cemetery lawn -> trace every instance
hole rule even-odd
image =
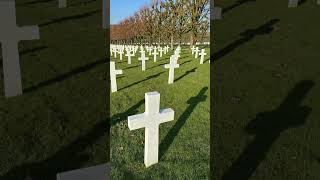
[[[212,167],[211,171],[213,179],[222,179],[226,180],[245,179],[255,180],[266,179],[297,180],[307,180],[320,179],[320,120],[320,72],[319,37],[320,27],[320,6],[313,1],[306,1],[297,8],[287,8],[289,2],[276,0],[264,1],[254,1],[220,0],[214,5],[225,8],[223,19],[212,23],[214,27],[214,48],[216,60],[213,65],[213,83],[214,115],[211,140],[213,150],[211,163]]]
[[[157,56],[157,62],[153,62],[153,54],[146,63],[146,71],[141,71],[141,62],[137,60],[140,55],[139,50],[133,58],[131,66],[127,64],[127,57],[124,56],[123,60],[119,62],[119,54],[116,60],[116,69],[122,69],[124,74],[117,77],[118,92],[111,93],[111,136],[110,134],[111,147],[112,179],[209,179],[209,164],[210,150],[209,146],[210,126],[210,81],[209,47],[206,48],[205,64],[199,65],[200,57],[196,60],[191,54],[188,47],[182,47],[181,52],[181,56],[178,61],[180,68],[175,69],[175,83],[168,85],[168,69],[164,69],[164,64],[168,64],[170,55],[175,51],[171,50],[161,58]],[[127,116],[143,113],[145,111],[144,94],[153,91],[158,91],[160,94],[160,109],[171,108],[175,111],[175,117],[173,121],[160,124],[159,157],[159,163],[146,168],[144,164],[144,128],[136,130],[129,131]],[[114,56],[110,60],[115,61]]]
[[[50,1],[17,0],[17,22],[19,26],[26,25],[39,25],[40,33],[40,40],[24,41],[19,42],[21,74],[24,94],[19,96],[6,99],[4,95],[2,62],[1,58],[0,82],[0,179],[11,180],[25,179],[27,174],[36,179],[55,180],[57,173],[109,162],[109,142],[106,109],[107,66],[105,58],[105,42],[101,19],[101,1],[68,0],[68,8],[58,9],[58,1],[54,0]]]

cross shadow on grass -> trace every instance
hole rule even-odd
[[[34,91],[40,88],[54,84],[65,80],[75,75],[89,70],[99,65],[106,63],[106,60],[104,59],[100,59],[100,60],[90,63],[80,67],[76,68],[71,71],[67,73],[46,81],[40,83],[31,87],[24,89],[23,92],[29,92]]]
[[[141,100],[136,104],[129,108],[126,112],[122,113],[120,113],[116,115],[111,118],[111,127],[115,125],[120,122],[122,121],[120,120],[127,120],[127,117],[131,115],[137,114],[139,112],[138,109],[144,102],[144,99]]]
[[[280,105],[274,110],[260,113],[247,125],[246,129],[249,134],[255,134],[255,139],[250,143],[247,146],[238,158],[223,176],[222,180],[231,180],[238,179],[245,180],[249,179],[259,165],[265,158],[273,143],[280,137],[281,133],[291,128],[296,128],[301,126],[305,124],[306,119],[311,112],[311,108],[301,105],[302,101],[310,90],[314,85],[314,81],[301,81],[290,91],[288,95]]]
[[[129,116],[138,112],[137,108],[144,103],[144,99],[133,106],[126,111],[122,113],[117,114],[108,119],[103,120],[94,125],[87,133],[79,137],[69,144],[63,147],[58,151],[54,154],[48,158],[40,162],[28,163],[15,167],[10,170],[6,174],[0,175],[0,179],[7,180],[23,180],[28,176],[32,178],[32,180],[56,180],[56,174],[58,173],[72,170],[82,168],[83,164],[90,160],[90,156],[84,152],[85,149],[93,144],[100,138],[108,133],[111,125],[118,123],[116,120],[119,119],[123,119]],[[108,144],[110,142],[105,142]]]
[[[37,47],[36,47],[28,49],[23,50],[19,52],[20,57],[21,56],[31,53],[37,52],[48,48],[47,46],[39,46]],[[3,67],[2,58],[1,54],[0,57],[0,67]]]
[[[149,70],[166,64],[168,63],[162,63],[155,66],[151,66],[153,67],[148,68]]]
[[[131,66],[124,68],[122,69],[124,70],[133,68],[138,67],[141,65],[137,65],[135,66]]]
[[[52,1],[54,0],[34,0],[36,1],[32,1],[21,3],[17,3],[16,6],[18,7],[28,5],[32,5],[36,4],[47,3]]]
[[[256,0],[237,0],[239,1],[235,1],[237,2],[227,7],[222,9],[222,13],[224,14],[228,12],[228,11],[232,11],[231,10],[240,6],[246,3],[251,2],[256,2]]]
[[[44,23],[39,24],[38,26],[41,27],[47,26],[52,24],[65,22],[66,21],[70,21],[74,20],[88,17],[97,13],[101,12],[100,8],[99,10],[96,10],[81,14],[69,16],[64,17],[60,18],[56,18]]]
[[[161,72],[156,74],[155,74],[147,77],[139,81],[133,83],[127,86],[120,88],[118,91],[128,88],[137,84],[141,83],[145,81],[147,81],[154,78],[158,77],[165,72]]]
[[[175,81],[176,82],[188,75],[195,72],[197,68],[193,68],[193,69],[187,71],[182,75],[173,81]]]
[[[85,5],[92,2],[96,2],[98,0],[87,0],[89,1],[85,1],[73,3],[71,3],[67,6],[69,7],[75,7],[81,5]]]
[[[216,61],[220,59],[240,46],[248,42],[256,37],[256,36],[261,35],[266,35],[271,33],[272,31],[273,33],[274,27],[273,27],[278,21],[279,23],[279,19],[274,19],[270,20],[264,24],[255,29],[249,29],[241,33],[240,34],[241,38],[234,41],[225,47],[214,54],[214,61]]]
[[[191,62],[191,60],[187,60],[189,61],[186,61],[180,64],[181,67],[182,65],[187,63],[190,62]]]
[[[168,149],[172,143],[174,139],[178,134],[180,130],[183,126],[187,120],[190,116],[193,111],[199,103],[205,101],[207,97],[205,94],[208,89],[208,87],[203,87],[195,97],[191,97],[187,102],[189,105],[183,113],[177,120],[174,126],[172,127],[163,140],[160,144],[159,147],[159,159],[161,159]]]

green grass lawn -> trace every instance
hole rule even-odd
[[[267,180],[314,180],[320,178],[320,120],[319,102],[320,98],[320,57],[319,53],[320,31],[320,6],[311,0],[307,1],[297,8],[287,9],[288,2],[275,0],[265,1],[245,1],[237,4],[235,0],[220,0],[214,5],[225,8],[223,19],[213,23],[214,29],[214,49],[216,61],[213,65],[213,83],[214,115],[211,140],[213,151],[211,165],[211,172],[213,179],[236,180],[234,179]]]
[[[127,65],[127,56],[121,62],[118,55],[116,61],[114,57],[110,59],[116,62],[116,69],[122,69],[124,74],[117,77],[118,92],[111,93],[111,136],[110,134],[111,147],[112,179],[209,179],[209,167],[210,147],[209,143],[210,129],[210,79],[209,48],[206,49],[205,64],[199,65],[199,59],[194,59],[188,47],[182,47],[181,56],[178,61],[181,67],[175,70],[175,83],[168,85],[168,69],[164,69],[164,64],[168,64],[170,55],[174,52],[170,51],[161,58],[158,57],[157,62],[153,62],[153,56],[149,56],[149,59],[146,64],[146,71],[141,71],[141,62],[137,60],[140,55],[139,50],[133,59],[131,65]],[[153,91],[158,91],[160,94],[160,108],[172,108],[175,112],[175,116],[174,120],[160,125],[159,156],[159,163],[147,168],[144,166],[144,128],[132,131],[129,130],[127,116],[143,113],[145,111],[144,94]]]
[[[26,41],[20,41],[19,46],[23,91],[23,95],[7,99],[4,97],[2,59],[1,58],[0,85],[0,179],[9,180],[24,179],[28,175],[45,180],[56,179],[56,173],[103,163],[109,161],[109,140],[106,114],[107,96],[106,90],[107,84],[107,67],[105,57],[105,42],[102,28],[101,5],[100,1],[68,0],[69,7],[64,9],[58,9],[58,1],[54,0],[50,1],[17,0],[17,22],[19,26],[26,25],[39,25],[40,31],[40,40]]]

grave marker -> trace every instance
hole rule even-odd
[[[154,62],[156,62],[158,53],[156,52],[156,48],[154,48],[154,53],[153,51],[154,58]]]
[[[174,58],[175,57],[170,57],[170,64],[165,64],[164,68],[165,67],[167,69],[169,69],[169,73],[168,84],[172,84],[174,80],[174,70],[175,68],[179,68],[179,64],[177,64]]]
[[[200,54],[198,55],[202,56],[200,58],[200,64],[203,64],[204,60],[204,56],[206,55],[205,50],[206,49],[202,49]]]
[[[123,74],[123,71],[121,70],[116,70],[115,66],[115,62],[113,61],[111,61],[110,64],[110,72],[111,84],[111,88],[112,92],[116,92],[117,91],[117,87],[116,76],[119,74]]]
[[[145,94],[145,112],[141,114],[130,116],[128,118],[128,126],[130,130],[134,130],[142,128],[145,128],[145,140],[144,159],[144,163],[146,167],[148,167],[158,162],[159,140],[159,124],[174,120],[174,112],[171,108],[159,110],[160,108],[160,94],[157,92],[149,92]]]
[[[19,41],[24,40],[29,40],[40,39],[39,30],[38,26],[31,26],[17,27],[16,20],[16,15],[15,0],[1,0],[0,3],[0,41],[2,49],[3,68],[4,78],[5,97],[10,97],[20,95],[22,94],[22,87],[20,67],[18,45]]]
[[[128,64],[131,64],[131,56],[132,56],[134,55],[130,53],[132,52],[128,50],[126,55],[124,55],[128,57]]]
[[[67,6],[67,0],[59,0],[59,8],[66,8]]]
[[[142,61],[142,71],[145,71],[146,68],[145,61],[149,59],[150,58],[145,57],[145,54],[143,50],[143,53],[142,53],[140,58],[137,59]]]

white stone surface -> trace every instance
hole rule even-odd
[[[67,6],[67,0],[58,0],[59,6],[59,8],[66,8]]]
[[[111,168],[110,167],[110,163],[105,163],[107,164],[103,164],[95,166],[79,169],[65,172],[59,173],[57,175],[57,180],[110,180],[110,172]]]
[[[200,51],[198,47],[196,47],[195,52],[195,58],[198,58],[199,51]]]
[[[131,51],[127,51],[127,53],[128,54],[124,55],[128,57],[128,64],[131,64],[131,56],[132,58],[133,54],[131,54]]]
[[[204,56],[206,55],[205,50],[206,49],[202,49],[200,55],[199,53],[200,57],[200,64],[203,64],[204,60]]]
[[[19,55],[18,45],[19,41],[24,40],[29,40],[40,39],[39,30],[38,26],[31,26],[17,27],[16,22],[16,13],[15,0],[0,0],[0,40],[2,51],[3,66],[4,80],[5,96],[10,97],[20,95],[22,94],[21,74],[20,70]]]
[[[111,88],[112,92],[116,92],[117,90],[117,85],[116,76],[120,74],[123,74],[123,71],[121,70],[116,70],[115,67],[115,63],[116,62],[112,61],[110,63],[110,74],[111,84]]]
[[[143,50],[143,53],[142,53],[140,58],[137,59],[140,60],[142,63],[142,71],[145,71],[146,69],[146,60],[150,59],[149,58],[145,56],[145,52]]]
[[[154,164],[158,163],[159,139],[159,124],[166,122],[174,120],[174,112],[171,108],[159,110],[160,108],[160,94],[157,92],[149,92],[145,94],[145,112],[141,114],[130,116],[128,118],[128,126],[130,130],[134,130],[142,128],[145,128],[145,144],[144,161],[146,168]]]
[[[157,60],[157,56],[158,54],[156,48],[154,48],[154,52],[152,53],[154,57],[154,62],[158,61]]]
[[[172,84],[174,81],[174,72],[175,68],[179,68],[179,64],[177,64],[173,57],[170,57],[170,64],[165,64],[165,65],[164,67],[168,69],[169,69],[169,71],[168,84]]]

